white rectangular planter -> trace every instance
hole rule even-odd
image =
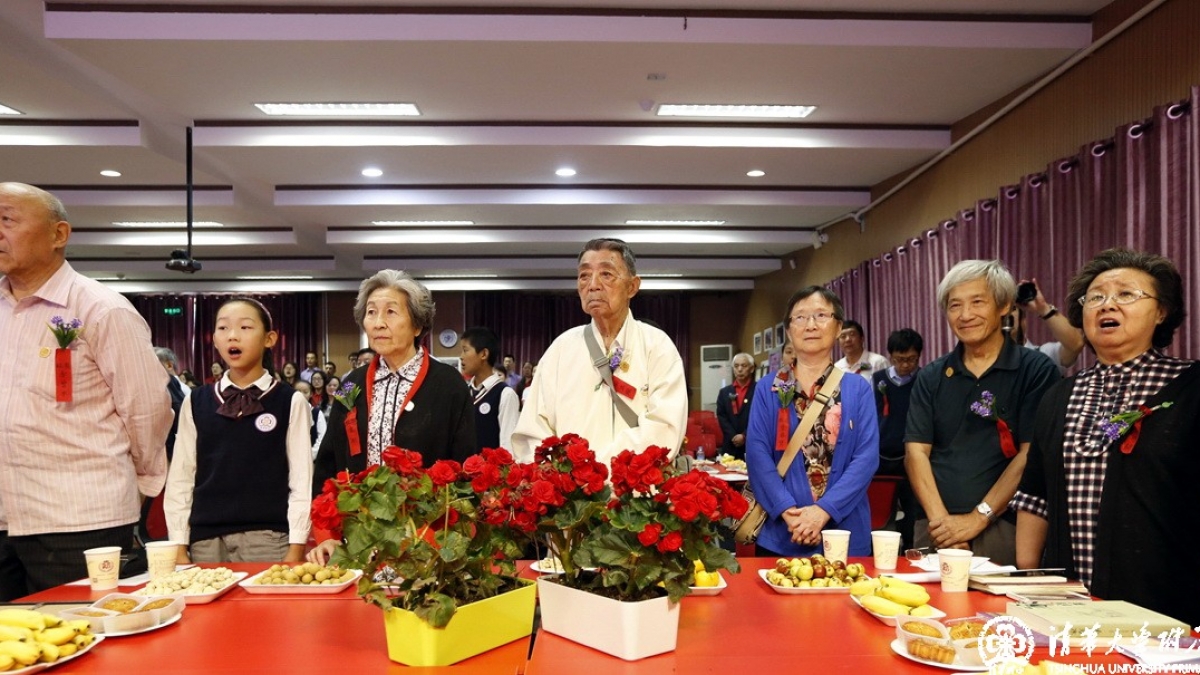
[[[568,587],[543,577],[538,579],[538,593],[541,610],[541,625],[544,630],[600,651],[631,661],[675,650],[678,632],[679,603],[671,603],[666,596],[639,602],[622,602],[602,596]]]

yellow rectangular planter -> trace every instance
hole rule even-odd
[[[450,621],[444,628],[433,628],[410,611],[396,608],[385,611],[384,616],[389,659],[410,666],[442,666],[455,663],[529,635],[532,631],[536,593],[536,587],[532,581],[520,580],[524,587],[491,598],[459,607]]]

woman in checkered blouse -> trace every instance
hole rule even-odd
[[[1017,510],[1017,562],[1020,567],[1062,567],[1088,585],[1092,594],[1105,599],[1123,599],[1200,626],[1200,605],[1193,591],[1183,591],[1174,570],[1200,570],[1200,539],[1194,531],[1200,507],[1200,453],[1195,442],[1200,436],[1200,364],[1164,355],[1185,315],[1182,279],[1174,264],[1161,256],[1124,249],[1110,249],[1088,261],[1070,285],[1066,312],[1073,326],[1081,327],[1099,363],[1049,389],[1041,402],[1025,472],[1012,504]]]

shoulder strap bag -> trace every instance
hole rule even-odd
[[[613,387],[612,374],[609,364],[610,360],[604,353],[594,335],[591,325],[584,327],[584,338],[595,367],[602,377],[610,393],[614,406],[625,422],[631,428],[639,427],[639,420],[637,415],[632,409],[620,396]]]

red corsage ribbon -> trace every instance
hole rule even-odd
[[[1001,449],[1003,454],[1007,459],[1011,459],[1016,456],[1017,450],[1012,433],[1007,424],[1003,419],[996,419],[996,426],[999,434]]]
[[[630,400],[634,399],[636,395],[636,391],[635,387],[624,381],[615,375],[612,375],[613,389],[619,394]]]
[[[1131,424],[1131,428],[1123,440],[1120,446],[1120,452],[1127,455],[1131,454],[1139,438],[1143,420],[1154,412],[1154,410],[1144,405],[1140,405],[1138,410],[1143,414]]]
[[[56,402],[72,403],[73,397],[72,352],[69,348],[56,348],[55,353],[55,380]]]

